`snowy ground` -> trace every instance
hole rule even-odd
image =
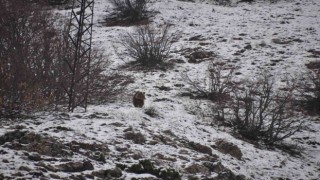
[[[127,93],[131,95],[137,90],[145,91],[147,96],[145,108],[134,108],[130,97],[125,96],[118,102],[97,106],[90,106],[87,113],[78,112],[66,114],[48,113],[37,118],[0,123],[0,136],[15,129],[19,129],[48,137],[53,137],[49,144],[58,141],[69,148],[75,146],[73,141],[86,144],[71,155],[59,156],[49,162],[51,152],[42,154],[40,150],[29,152],[14,145],[14,141],[31,143],[26,140],[14,140],[10,143],[0,144],[0,179],[2,174],[6,179],[22,177],[29,178],[35,177],[54,178],[98,178],[92,172],[101,170],[114,169],[117,163],[131,165],[142,159],[149,159],[158,167],[172,168],[182,174],[182,179],[199,178],[217,178],[222,172],[216,168],[217,163],[232,171],[237,178],[258,179],[320,179],[320,119],[315,117],[306,118],[306,127],[291,138],[285,141],[296,146],[302,155],[293,156],[283,150],[261,146],[237,139],[225,131],[223,127],[211,126],[198,115],[189,110],[194,108],[196,100],[180,96],[186,87],[181,75],[186,72],[190,75],[202,75],[207,66],[205,61],[198,64],[188,63],[188,59],[179,53],[188,48],[201,48],[219,55],[223,61],[238,68],[238,79],[250,79],[267,68],[276,78],[285,74],[298,75],[306,71],[305,63],[320,59],[311,55],[310,50],[320,50],[320,0],[288,0],[272,4],[261,2],[250,4],[242,3],[232,7],[219,6],[204,2],[193,3],[174,0],[165,0],[154,3],[151,8],[158,12],[151,20],[153,25],[159,27],[167,23],[172,24],[171,30],[179,35],[179,39],[173,46],[170,59],[181,59],[185,63],[177,63],[174,68],[166,71],[131,71],[125,73],[134,76],[135,82],[131,84]],[[117,43],[121,34],[132,31],[134,27],[106,27],[103,22],[105,17],[111,10],[111,4],[105,0],[95,0],[95,18],[93,40],[95,46],[105,51],[111,63],[110,69],[115,70],[131,60],[117,54],[125,50]],[[222,139],[235,145],[243,152],[241,159],[219,152],[214,144]],[[84,171],[72,172],[62,171],[59,165],[68,162],[81,162],[88,159],[94,167]],[[150,174],[137,174],[123,170],[120,179],[143,178],[156,177]],[[126,134],[128,132],[141,133],[146,141],[134,143]],[[105,154],[105,162],[94,159],[90,153],[97,152]],[[107,150],[93,150],[87,146],[95,144],[107,146]],[[157,116],[151,118],[144,110],[155,108]],[[36,151],[42,156],[37,160],[31,155]],[[204,161],[212,163],[213,169],[203,165]],[[185,170],[194,164],[199,165],[191,171]],[[197,35],[201,35],[201,40],[189,40]],[[161,91],[159,87],[168,87]],[[100,176],[100,178],[113,178]],[[189,144],[197,144],[196,147]]]

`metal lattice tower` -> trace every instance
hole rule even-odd
[[[70,86],[68,91],[69,101],[69,105],[68,107],[69,111],[73,111],[75,107],[83,107],[86,111],[88,99],[90,74],[91,56],[92,36],[93,16],[94,0],[73,0],[73,4],[72,9],[68,36],[72,46],[73,46],[73,50],[74,58],[69,64],[71,76],[70,79]]]

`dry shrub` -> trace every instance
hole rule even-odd
[[[154,67],[159,64],[162,64],[166,58],[167,58],[172,44],[172,40],[173,36],[168,33],[169,27],[167,24],[162,30],[158,30],[148,25],[145,26],[141,26],[137,27],[137,28],[133,34],[128,33],[124,36],[122,38],[120,43],[126,48],[128,52],[128,56],[132,58],[137,62],[142,65],[148,67]]]
[[[111,2],[113,5],[117,13],[118,17],[124,20],[128,20],[131,22],[136,22],[146,18],[146,16],[148,5],[152,2],[149,0],[111,0]]]
[[[291,79],[288,83],[283,89],[287,90],[283,92],[274,88],[274,81],[270,75],[265,75],[257,81],[249,82],[244,87],[235,87],[234,94],[235,98],[233,107],[232,108],[234,117],[233,120],[234,127],[240,134],[249,139],[256,140],[262,139],[266,142],[270,144],[280,141],[291,136],[301,128],[302,124],[302,119],[293,103],[293,91],[295,90],[295,86],[291,83]]]
[[[302,106],[307,110],[309,114],[320,114],[320,61],[319,61],[308,63],[307,66],[310,70],[304,75],[306,76],[302,78],[305,79],[301,82],[300,87],[300,91],[303,98],[302,102]]]
[[[13,117],[21,113],[30,113],[41,110],[50,110],[59,105],[65,106],[68,102],[70,79],[70,63],[74,57],[74,52],[68,37],[67,31],[62,32],[56,28],[59,23],[48,10],[44,10],[42,5],[35,3],[29,3],[23,0],[12,1],[6,0],[0,4],[0,76],[0,117]],[[83,86],[89,86],[89,103],[101,103],[114,98],[124,90],[125,86],[133,80],[126,76],[114,73],[108,73],[104,72],[107,65],[104,56],[100,52],[93,50],[91,55],[92,61],[90,71],[89,84],[79,86],[76,88],[85,88]],[[62,23],[62,27],[68,28]]]
[[[57,49],[56,43],[58,40],[56,36],[57,33],[53,25],[54,21],[49,11],[43,11],[38,4],[28,3],[22,0],[12,1],[6,0],[0,4],[1,13],[0,11],[0,82],[0,116],[10,116],[23,111],[31,111],[35,109],[39,109],[44,106],[51,103],[53,96],[53,92],[56,87],[55,80],[55,74],[59,65],[54,56]]]
[[[233,80],[234,76],[232,67],[228,67],[225,63],[221,62],[210,61],[204,79],[192,79],[187,75],[189,74],[184,74],[183,77],[187,84],[189,84],[191,88],[191,91],[197,95],[197,97],[201,98],[205,98],[210,100],[213,102],[217,102],[229,99],[229,95],[232,90],[233,84]]]

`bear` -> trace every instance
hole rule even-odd
[[[138,91],[134,94],[133,99],[133,105],[136,107],[141,107],[139,108],[143,107],[145,98],[145,92]]]

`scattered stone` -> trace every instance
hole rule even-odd
[[[195,36],[194,36],[190,38],[189,37],[189,41],[202,41],[206,39],[201,35],[197,35]]]
[[[215,54],[212,52],[205,51],[203,50],[198,50],[193,52],[187,57],[189,58],[188,62],[191,63],[199,63],[203,61],[203,59],[212,57]]]
[[[179,149],[179,154],[189,154],[189,151],[185,149],[181,149],[180,151]]]
[[[12,174],[12,176],[17,177],[21,177],[25,175],[21,172],[17,172],[17,173]]]
[[[21,166],[20,165],[19,170],[24,171],[30,172],[32,169],[26,166]]]
[[[123,127],[125,125],[119,122],[115,122],[113,123],[108,124],[116,127]]]
[[[34,171],[33,171],[29,173],[33,178],[38,178],[44,175],[42,172]]]
[[[85,176],[81,174],[82,175],[73,175],[69,176],[69,179],[76,180],[86,180],[86,177]]]
[[[129,147],[125,145],[120,145],[122,146],[115,146],[115,149],[120,152],[123,152],[128,151]]]
[[[32,160],[33,161],[41,161],[42,159],[40,155],[36,153],[31,153],[33,154],[28,155],[28,159]]]
[[[85,161],[83,162],[71,162],[63,164],[58,165],[58,169],[61,171],[66,172],[81,172],[87,170],[93,170],[94,168],[91,162],[89,161]]]
[[[138,174],[150,174],[155,176],[159,178],[166,179],[170,179],[179,180],[181,179],[181,175],[176,171],[174,169],[158,168],[154,167],[153,163],[149,160],[142,160],[137,164],[133,164],[132,166],[128,167],[127,171],[130,172]]]
[[[206,167],[202,165],[198,164],[193,164],[184,169],[185,172],[189,174],[195,174],[199,173],[204,174],[209,174],[209,169]]]
[[[131,157],[136,160],[142,159],[143,157],[143,153],[140,151],[136,151],[138,152],[134,152]]]
[[[62,179],[59,175],[55,174],[50,174],[49,176],[53,179]]]
[[[0,151],[0,155],[8,154],[8,152],[6,152],[6,151],[1,149]]]
[[[209,147],[204,145],[198,144],[200,143],[189,142],[188,145],[190,148],[198,152],[210,155],[212,155],[212,149]]]
[[[245,46],[244,49],[249,50],[253,49],[252,48],[251,44],[249,44]]]
[[[238,146],[237,146],[232,143],[226,141],[222,139],[217,141],[216,142],[216,146],[217,150],[225,154],[228,154],[232,156],[233,157],[234,157],[239,160],[241,159],[243,154],[242,153]]]
[[[222,165],[220,161],[219,162],[215,162],[205,161],[207,162],[203,162],[202,165],[206,167],[211,172],[219,173],[227,169]]]
[[[40,162],[36,165],[42,167],[49,171],[54,172],[58,172],[59,170],[59,169],[49,164],[47,164],[43,162]]]
[[[120,168],[116,167],[116,168],[109,170],[106,171],[108,176],[111,177],[116,178],[120,178],[122,176],[122,172]]]
[[[169,60],[169,63],[171,63],[184,64],[185,62],[185,61],[181,59],[173,59]]]
[[[162,132],[168,135],[173,137],[177,137],[169,128],[168,130],[165,130]]]
[[[158,153],[153,156],[159,159],[167,161],[176,162],[177,160],[177,159],[172,157],[168,157],[162,154]]]
[[[243,40],[243,38],[241,37],[234,37],[233,40]]]
[[[130,127],[122,131],[125,132],[129,132],[134,130],[132,129],[134,128]]]
[[[155,86],[153,87],[157,88],[162,91],[169,91],[172,89],[170,87],[162,86]]]
[[[276,44],[282,44],[280,45],[287,44],[291,43],[291,41],[289,40],[281,39],[275,38],[277,39],[272,39],[271,41]]]
[[[16,139],[19,139],[24,136],[27,132],[28,131],[24,131],[16,130],[14,131],[5,133],[4,135],[0,137],[0,145],[2,145],[7,142],[11,142]]]
[[[5,159],[3,159],[2,162],[5,163],[9,163],[9,160]]]
[[[244,180],[247,178],[243,175],[235,175],[231,170],[227,169],[223,171],[219,173],[218,172],[218,176],[212,179],[215,180]]]
[[[62,131],[75,131],[73,129],[61,126],[54,127],[55,130],[52,132],[57,132],[55,133]]]
[[[9,148],[17,150],[25,150],[31,152],[35,152],[42,155],[50,156],[54,157],[55,156],[61,157],[62,156],[68,156],[72,155],[72,152],[69,152],[67,147],[57,140],[51,137],[45,137],[39,134],[37,134],[33,132],[25,132],[17,130],[17,131],[7,133],[3,136],[0,139],[0,144],[5,141],[6,142],[11,142],[8,146]],[[35,161],[37,161],[36,158]]]
[[[125,135],[124,133],[125,139],[130,140],[131,140],[136,144],[144,144],[146,141],[145,137],[139,132],[138,133],[132,132],[126,132]]]
[[[73,151],[80,152],[81,152],[81,149],[84,150],[98,152],[96,151],[103,152],[108,152],[110,151],[107,145],[103,144],[99,144],[95,143],[92,144],[79,142],[73,141],[68,145]]]

